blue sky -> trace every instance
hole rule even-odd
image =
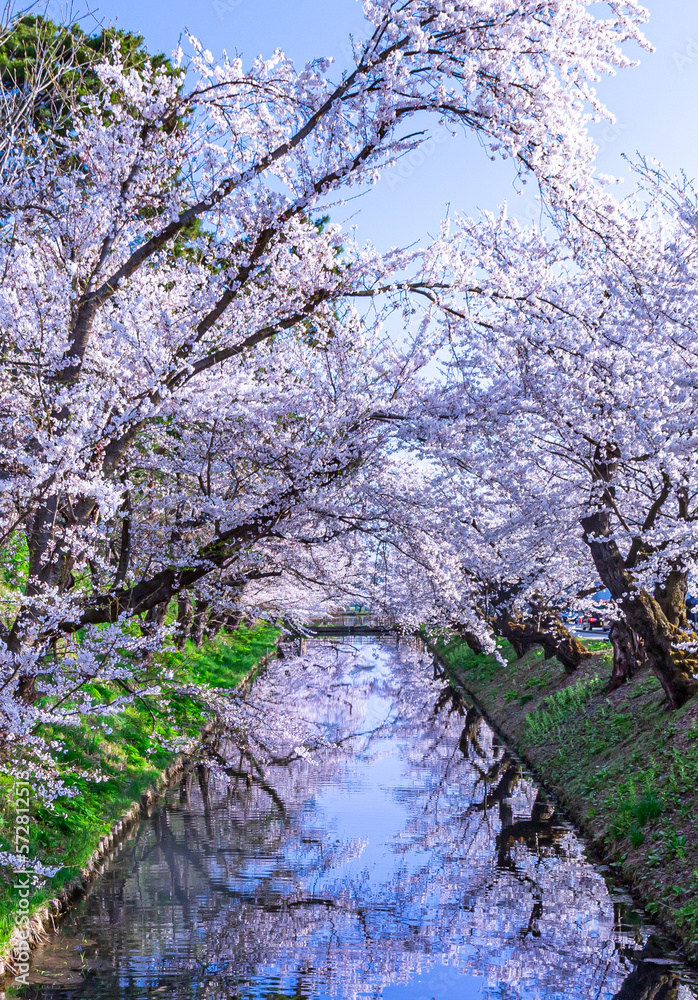
[[[621,154],[634,155],[636,151],[660,160],[673,172],[684,168],[690,177],[698,177],[698,4],[693,0],[649,0],[650,20],[645,32],[656,47],[656,53],[637,52],[641,65],[601,84],[602,97],[617,117],[616,124],[599,127],[597,137],[600,143],[599,169],[619,176],[629,175]],[[201,0],[93,0],[98,17],[143,34],[150,49],[171,53],[185,27],[215,53],[238,51],[246,63],[259,54],[270,55],[278,46],[300,64],[320,55],[333,55],[341,66],[346,62],[349,33],[361,33],[363,20],[358,0]],[[346,220],[352,213],[359,235],[371,239],[382,247],[409,244],[435,231],[446,210],[473,213],[479,208],[494,209],[506,199],[512,213],[526,219],[536,212],[533,201],[517,195],[512,187],[513,169],[504,163],[492,163],[473,139],[438,137],[414,161],[403,163],[392,177],[388,174],[374,190],[344,211]],[[66,7],[60,0],[49,0],[49,13],[55,17]],[[76,0],[76,11],[84,0]]]

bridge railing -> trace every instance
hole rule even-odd
[[[331,627],[333,626],[346,627],[383,628],[387,629],[398,628],[398,623],[396,620],[386,616],[377,616],[369,613],[363,614],[360,613],[356,614],[347,614],[330,616],[321,619],[319,618],[311,620],[311,627]]]

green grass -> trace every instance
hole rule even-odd
[[[33,895],[32,908],[37,908],[80,872],[100,838],[177,756],[163,744],[180,736],[196,737],[207,719],[205,711],[196,700],[186,697],[172,697],[166,706],[151,698],[135,701],[119,714],[101,722],[87,718],[81,727],[45,729],[44,736],[61,740],[65,749],[60,758],[62,778],[78,794],[56,800],[52,810],[32,801],[30,833],[30,856],[49,864],[62,864],[62,870]],[[155,664],[155,670],[174,669],[176,681],[218,688],[234,688],[273,646],[279,630],[263,622],[251,628],[241,628],[199,648],[188,642],[184,650],[164,653]],[[16,899],[9,873],[0,873],[0,946],[6,942],[14,926]],[[14,814],[11,805],[11,781],[0,778],[0,850],[13,850]],[[97,769],[106,780],[97,782],[75,777],[76,773]],[[115,694],[106,684],[99,691],[106,699]]]
[[[437,647],[443,657],[453,669],[466,672],[473,681],[488,683],[492,681],[504,670],[503,666],[493,654],[476,654],[464,643],[454,641],[449,643],[439,642]],[[515,659],[514,651],[508,642],[499,642],[498,647],[499,654],[510,663]]]
[[[650,820],[656,820],[663,812],[663,803],[656,787],[652,785],[646,786],[640,791],[636,788],[636,781],[632,778],[618,789],[618,801],[613,811],[614,817],[609,821],[608,835],[619,840],[627,836],[632,846],[639,847],[644,843],[645,837],[644,829]]]
[[[605,639],[584,639],[584,644],[591,652],[608,651],[611,647],[611,643]]]
[[[524,732],[524,741],[528,744],[542,741],[554,735],[561,739],[565,737],[561,727],[573,716],[578,715],[580,710],[592,696],[603,687],[603,682],[597,677],[581,680],[573,685],[559,689],[545,699],[542,707],[526,716]]]
[[[678,712],[669,712],[658,680],[645,671],[611,694],[607,686],[612,667],[612,651],[606,642],[590,642],[594,654],[570,677],[555,660],[545,660],[535,648],[519,660],[504,646],[504,667],[491,657],[478,657],[455,641],[439,648],[444,661],[551,789],[628,883],[635,885],[649,911],[682,939],[689,957],[698,961],[698,701],[696,697]]]

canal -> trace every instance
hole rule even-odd
[[[434,679],[431,658],[414,643],[311,642],[300,666],[281,660],[267,671],[266,687],[325,734],[326,745],[309,755],[302,750],[261,769],[228,753],[226,768],[199,767],[180,784],[117,852],[90,893],[36,955],[26,996],[51,1000],[70,998],[206,1000],[441,1000],[592,1000],[689,1000],[698,996],[693,979],[627,898],[589,858],[583,842],[475,710],[443,680]]]

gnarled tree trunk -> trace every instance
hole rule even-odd
[[[608,690],[615,690],[632,677],[646,662],[644,644],[641,638],[635,633],[621,620],[612,621],[609,631],[609,637],[614,649],[613,671]]]
[[[690,650],[677,649],[676,644],[696,642],[696,635],[690,635],[669,621],[658,601],[645,590],[638,590],[612,535],[609,511],[601,510],[582,519],[586,542],[591,552],[599,576],[623,612],[626,624],[642,639],[648,664],[660,681],[672,708],[679,708],[698,691],[698,655]]]
[[[542,645],[547,658],[556,657],[567,672],[571,673],[577,670],[580,664],[591,655],[586,646],[568,630],[557,614],[551,610],[529,617],[502,614],[495,619],[494,624],[497,634],[511,643],[519,657],[524,655],[533,645]]]
[[[482,643],[478,636],[467,628],[456,626],[457,633],[462,641],[466,643],[471,650],[477,655],[481,654],[485,651]]]
[[[225,627],[228,632],[234,632],[241,625],[243,618],[243,611],[236,611],[227,615],[225,622]]]
[[[666,580],[655,585],[654,595],[668,621],[673,625],[681,629],[686,629],[688,625],[687,609],[688,571],[672,570]]]
[[[210,602],[206,600],[197,600],[194,611],[191,635],[192,639],[197,647],[201,646],[205,634],[205,630],[208,619],[209,613]]]
[[[145,622],[159,627],[164,623],[168,606],[168,602],[164,602],[158,605],[148,610],[145,617]]]

